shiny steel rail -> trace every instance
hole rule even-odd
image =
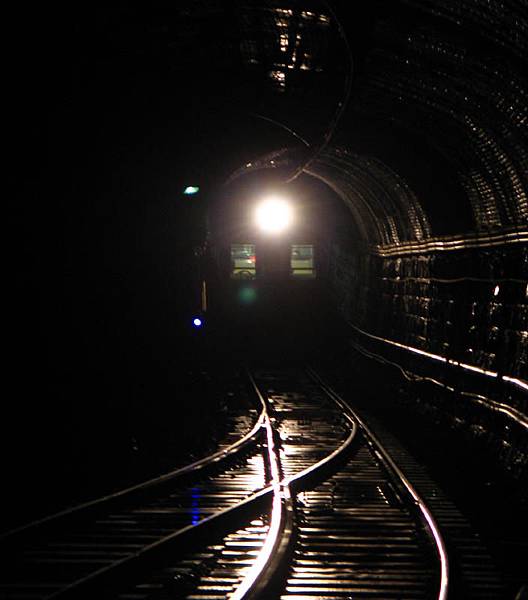
[[[446,548],[440,532],[427,506],[366,424],[352,408],[326,384],[315,371],[309,370],[309,375],[320,387],[329,398],[339,406],[350,425],[349,434],[340,446],[329,455],[306,469],[279,482],[274,479],[274,494],[273,513],[270,530],[265,544],[245,579],[233,594],[229,596],[229,600],[253,600],[267,598],[274,596],[270,591],[279,568],[288,552],[293,536],[291,519],[286,527],[282,521],[282,502],[288,501],[288,510],[292,510],[292,488],[295,494],[308,487],[310,476],[325,468],[338,459],[349,448],[360,429],[367,444],[378,462],[382,463],[387,473],[404,493],[410,507],[417,515],[417,520],[421,522],[432,540],[437,553],[439,564],[439,574],[437,600],[446,600],[448,591],[449,577],[449,568]],[[273,462],[277,460],[273,442],[273,434],[269,426],[268,443]],[[255,391],[261,398],[262,402],[266,402],[254,380]],[[312,593],[321,593],[321,589],[315,588]],[[282,548],[274,555],[275,548]],[[280,465],[274,475],[280,470]]]
[[[2,553],[8,560],[5,576],[0,577],[0,596],[53,598],[82,597],[111,579],[117,574],[130,572],[137,564],[156,556],[177,539],[185,539],[194,528],[194,524],[185,527],[185,516],[173,501],[172,506],[156,505],[156,497],[169,497],[174,486],[180,485],[180,494],[186,494],[189,479],[193,481],[211,472],[221,471],[224,460],[229,465],[234,461],[241,461],[241,457],[260,436],[265,417],[265,405],[261,403],[261,410],[253,426],[239,439],[210,455],[157,477],[114,493],[68,509],[10,531],[0,537]],[[226,490],[218,496],[219,509],[210,508],[215,514],[204,517],[204,523],[212,520],[217,514],[230,512],[221,506],[231,505],[248,493],[243,482],[248,476],[248,467],[243,467],[241,484],[233,486],[230,480],[225,481]],[[128,526],[129,514],[139,517],[135,529]],[[141,515],[144,511],[160,517],[151,523]],[[50,581],[48,571],[53,568],[58,573],[57,582]],[[98,547],[102,538],[106,539],[107,550],[105,555]],[[179,524],[176,531],[170,529],[173,522]],[[222,486],[222,472],[216,477]],[[215,478],[208,477],[212,486]],[[118,536],[123,530],[123,540]],[[73,539],[74,534],[81,540]]]
[[[282,468],[278,455],[278,451],[274,440],[276,436],[267,409],[265,419],[269,458],[272,469],[273,504],[270,529],[265,543],[253,565],[241,584],[229,598],[233,600],[247,600],[261,597],[265,598],[269,592],[269,588],[273,586],[277,571],[284,568],[284,561],[291,549],[294,532],[294,495],[309,485],[313,478],[319,476],[321,472],[330,467],[349,449],[357,433],[356,424],[348,415],[344,415],[349,425],[349,432],[344,441],[332,452],[317,462],[311,465],[294,475],[282,479]],[[268,403],[262,394],[253,376],[249,374],[255,392],[263,404],[269,409]]]
[[[234,443],[209,455],[184,466],[118,491],[66,509],[0,534],[0,542],[26,532],[33,531],[44,526],[57,522],[62,519],[80,514],[84,512],[102,508],[113,502],[124,500],[136,493],[145,491],[175,480],[179,477],[197,473],[235,455],[247,446],[259,433],[263,424],[265,411],[262,405],[259,416],[253,427],[247,433]]]
[[[294,532],[294,500],[292,495],[307,487],[312,478],[325,469],[330,467],[336,461],[347,451],[355,438],[357,431],[356,424],[349,416],[345,415],[350,427],[348,435],[341,445],[327,456],[296,474],[281,480],[282,467],[280,463],[274,443],[274,434],[268,414],[266,412],[266,425],[270,462],[274,466],[272,483],[274,496],[270,529],[265,544],[252,567],[241,584],[228,600],[250,600],[260,598],[266,598],[270,588],[274,585],[274,579],[278,571],[284,568],[284,561],[291,549]],[[268,405],[251,373],[249,374],[255,391],[263,404]]]
[[[282,470],[275,440],[275,434],[268,410],[268,404],[262,395],[252,375],[248,373],[255,392],[264,407],[264,425],[266,432],[268,462],[271,473],[271,484],[273,496],[270,526],[265,542],[256,560],[235,592],[230,596],[230,600],[247,600],[264,593],[273,577],[276,570],[284,558],[290,547],[294,524],[294,507],[289,482],[282,480]]]
[[[318,373],[310,368],[309,373],[327,394],[352,415],[361,428],[371,449],[385,466],[388,472],[392,474],[393,479],[400,483],[407,495],[410,505],[415,509],[434,543],[439,563],[438,600],[447,600],[449,585],[449,561],[446,546],[439,528],[433,516],[424,501],[403,473],[395,463],[376,436],[363,419],[326,383]]]
[[[343,399],[327,386],[315,372],[308,372],[300,386],[306,388],[305,396],[270,391],[262,392],[257,380],[264,377],[261,372],[256,378],[249,373],[249,379],[262,408],[256,424],[244,437],[227,449],[159,478],[146,482],[147,489],[156,489],[156,482],[199,471],[236,452],[262,432],[267,476],[263,486],[240,500],[233,497],[228,506],[219,510],[213,509],[196,523],[170,531],[156,531],[156,522],[146,521],[147,541],[134,550],[96,569],[43,597],[60,599],[98,597],[101,591],[126,587],[138,579],[138,574],[156,573],[173,553],[180,554],[189,542],[199,539],[201,543],[222,531],[231,531],[256,515],[267,514],[268,529],[260,548],[250,566],[243,570],[243,576],[232,576],[230,580],[239,582],[224,594],[230,600],[254,600],[275,597],[293,560],[294,550],[307,529],[296,523],[296,504],[305,491],[324,485],[334,477],[347,477],[343,465],[356,465],[355,457],[350,460],[350,454],[365,446],[365,440],[377,462],[382,463],[384,471],[397,481],[400,495],[407,495],[409,505],[419,516],[414,522],[419,520],[435,546],[441,563],[437,599],[445,600],[449,583],[447,555],[441,536],[428,509],[368,427]],[[113,513],[110,518],[122,520],[126,543],[128,513]],[[296,587],[302,591],[306,580],[289,587],[288,598],[297,596],[300,592],[291,590]],[[346,539],[366,533],[364,522],[358,535],[347,524]],[[381,547],[385,542],[368,529],[368,537]],[[325,543],[333,544],[322,527],[317,533]],[[196,593],[193,598],[208,597],[207,584],[204,591]],[[221,568],[219,578],[225,580],[225,568]],[[213,480],[204,484],[208,493]],[[235,485],[244,487],[244,474],[240,483]],[[122,545],[124,540],[119,537],[115,542]],[[163,504],[153,510],[165,510]],[[378,512],[378,523],[384,513]],[[288,441],[288,429],[293,438]],[[153,509],[147,508],[147,517]],[[83,540],[83,551],[87,546]]]
[[[288,565],[295,540],[294,495],[304,488],[324,479],[334,464],[352,444],[357,431],[356,423],[332,408],[334,414],[347,423],[343,438],[341,428],[330,422],[327,428],[331,435],[326,445],[321,445],[310,426],[304,427],[309,447],[305,453],[296,436],[294,448],[301,453],[285,468],[280,458],[286,445],[281,430],[288,418],[280,412],[286,405],[278,406],[280,398],[261,393],[254,377],[250,375],[255,393],[266,408],[263,427],[266,433],[265,452],[268,464],[268,485],[237,505],[197,524],[193,529],[194,534],[201,532],[200,550],[164,567],[159,565],[135,580],[134,584],[128,583],[122,591],[112,598],[144,597],[145,590],[167,586],[174,595],[173,582],[175,573],[183,573],[195,581],[197,577],[202,583],[194,583],[189,598],[228,598],[232,600],[248,600],[273,597]],[[216,539],[209,536],[208,526],[223,521],[227,526],[222,530],[230,532],[221,544],[218,540],[206,547],[206,540]],[[314,401],[311,405],[298,406],[294,419],[311,410],[314,418],[320,412],[320,405]],[[192,566],[216,553],[215,567],[205,567],[206,574]],[[175,596],[188,597],[180,589]],[[303,426],[294,432],[298,436]],[[267,522],[265,534],[262,524]]]

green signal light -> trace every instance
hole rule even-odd
[[[198,193],[200,188],[197,186],[187,186],[184,190],[183,194],[184,193],[186,195],[192,195]]]

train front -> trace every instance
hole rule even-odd
[[[303,360],[321,344],[322,336],[332,333],[329,324],[329,299],[327,295],[327,271],[330,234],[336,226],[339,204],[326,187],[307,177],[288,185],[279,185],[257,175],[227,187],[213,201],[209,215],[210,232],[208,281],[209,299],[209,319],[218,347],[253,356],[272,352],[275,357],[290,361]]]

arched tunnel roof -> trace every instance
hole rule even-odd
[[[5,113],[16,143],[7,147],[19,160],[18,186],[24,190],[9,243],[7,289],[8,400],[3,407],[6,468],[16,470],[9,487],[28,490],[20,509],[46,510],[46,499],[35,503],[35,489],[52,491],[57,472],[70,490],[61,507],[93,491],[86,473],[118,485],[99,470],[107,461],[121,473],[141,478],[149,455],[157,454],[159,431],[175,436],[171,423],[181,421],[182,451],[193,434],[186,421],[202,423],[204,414],[220,438],[227,432],[216,419],[233,400],[222,370],[237,371],[254,360],[285,365],[322,361],[346,377],[352,394],[368,402],[379,393],[381,408],[426,413],[438,424],[440,449],[448,428],[474,438],[479,460],[481,443],[516,477],[526,477],[528,414],[528,0],[155,0],[135,2],[11,4],[6,21],[16,75],[7,92],[16,96],[16,111]],[[304,223],[289,236],[268,240],[252,231],[232,236],[254,183],[287,184],[294,177],[292,211],[301,206]],[[219,376],[218,391],[201,367],[206,361]],[[215,413],[193,402],[195,395],[219,405]],[[233,390],[248,410],[248,394],[236,383]],[[148,435],[137,454],[136,425]],[[378,497],[391,504],[395,496],[389,487]],[[257,297],[237,294],[252,285]],[[199,188],[198,194],[184,195],[187,186]],[[201,330],[191,324],[205,314]]]
[[[342,252],[335,260],[341,307],[348,318],[391,340],[405,340],[413,350],[419,349],[445,361],[446,355],[496,377],[500,372],[521,375],[526,369],[526,299],[528,223],[528,88],[526,43],[528,31],[527,2],[464,0],[455,3],[448,0],[379,2],[344,7],[340,2],[252,2],[237,6],[237,23],[243,67],[258,79],[260,98],[250,109],[277,135],[277,142],[240,160],[227,177],[228,182],[263,169],[276,172],[277,179],[286,183],[303,172],[325,182],[350,210],[353,225],[348,236],[357,240],[374,260],[367,266]],[[377,298],[383,303],[380,312],[370,307]],[[526,380],[516,378],[516,384],[526,390]],[[498,293],[507,294],[501,301],[495,300]]]
[[[212,164],[225,175],[266,152],[307,139],[321,173],[352,207],[353,196],[359,200],[353,211],[363,215],[359,227],[374,245],[472,233],[486,236],[525,230],[528,219],[528,156],[527,145],[528,93],[527,72],[528,6],[525,0],[431,0],[427,2],[408,0],[344,3],[322,0],[256,0],[225,2],[218,0],[182,1],[173,6],[157,1],[146,10],[134,6],[110,5],[79,16],[85,21],[69,33],[69,41],[106,73],[108,87],[122,84],[128,72],[149,71],[168,83],[158,93],[174,104],[175,120],[185,132],[191,129],[186,121],[199,121],[206,130],[190,141],[198,149],[196,162]],[[205,153],[211,142],[223,144],[233,161],[215,161]],[[224,141],[225,121],[238,134]],[[346,182],[343,177],[344,160],[351,164]],[[385,206],[387,223],[377,222]],[[142,84],[147,87],[153,82],[150,74]]]
[[[373,0],[365,3],[329,0],[182,0],[174,4],[157,0],[146,6],[118,3],[87,9],[75,7],[65,17],[58,8],[48,10],[45,32],[48,54],[39,54],[37,33],[25,76],[31,111],[23,105],[24,116],[40,118],[34,100],[42,90],[51,90],[49,160],[46,170],[52,202],[32,202],[26,238],[32,240],[35,257],[46,246],[49,264],[59,264],[69,276],[76,271],[78,296],[99,288],[102,270],[110,288],[126,295],[126,272],[143,281],[156,277],[149,268],[154,245],[170,281],[175,248],[188,234],[173,199],[184,186],[198,182],[205,194],[242,175],[264,169],[282,182],[301,174],[324,181],[351,212],[348,237],[362,246],[354,256],[335,255],[333,275],[340,289],[340,306],[348,318],[413,346],[443,356],[450,351],[460,361],[517,378],[526,376],[528,332],[526,302],[528,219],[528,0]],[[46,280],[45,270],[38,266],[35,287]],[[381,311],[369,312],[374,299],[381,298]],[[152,298],[147,284],[142,298]],[[64,283],[57,268],[57,287]]]

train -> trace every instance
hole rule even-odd
[[[328,191],[326,186],[309,181],[298,181],[291,185],[263,184],[261,176],[258,180],[249,178],[228,187],[211,199],[208,210],[208,236],[201,269],[200,299],[200,328],[219,335],[224,341],[233,344],[236,339],[247,347],[250,339],[253,344],[283,343],[285,338],[311,337],[327,311],[327,283],[331,233],[339,220],[335,208],[338,202]]]

